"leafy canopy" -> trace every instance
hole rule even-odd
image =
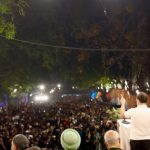
[[[0,34],[3,34],[9,39],[13,38],[15,35],[16,29],[14,23],[15,16],[19,14],[20,15],[25,15],[24,9],[27,7],[27,4],[25,0],[1,0],[0,3]]]

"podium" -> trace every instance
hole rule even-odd
[[[120,146],[122,150],[130,150],[130,138],[129,140],[130,136],[131,124],[131,120],[130,119],[126,119],[126,121],[130,123],[127,124],[123,123],[123,119],[118,119],[117,122],[118,130],[120,138]]]

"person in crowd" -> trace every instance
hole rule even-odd
[[[104,140],[108,150],[122,150],[120,148],[119,135],[117,131],[113,130],[108,130],[104,135]]]
[[[110,129],[116,129],[117,127],[115,122],[113,122],[109,125],[107,125],[108,117],[107,109],[111,109],[109,108],[112,107],[105,103],[97,103],[99,102],[93,103],[87,99],[82,99],[77,100],[71,99],[65,98],[67,99],[52,103],[54,104],[48,103],[44,103],[39,105],[35,103],[30,103],[26,105],[22,104],[17,104],[5,107],[2,108],[0,112],[0,133],[2,137],[4,146],[6,147],[6,150],[10,150],[11,146],[11,142],[13,137],[18,134],[23,134],[29,139],[30,143],[30,147],[35,145],[41,148],[45,148],[49,150],[57,150],[55,149],[63,150],[60,142],[60,138],[61,134],[64,130],[68,128],[72,128],[76,129],[79,133],[81,137],[81,143],[78,150],[92,150],[96,148],[102,147],[102,150],[106,150],[105,145],[103,140],[103,136],[106,131]]]
[[[27,150],[41,150],[41,148],[37,146],[33,146],[26,149]]]
[[[65,129],[62,133],[60,138],[61,144],[64,150],[77,150],[79,147],[81,142],[81,138],[78,132],[74,129],[68,128],[69,129]]]
[[[21,134],[18,134],[14,136],[12,140],[12,143],[11,150],[24,150],[29,147],[29,141],[25,135]]]
[[[131,150],[150,150],[150,108],[148,108],[146,104],[148,99],[148,95],[146,93],[142,92],[140,92],[137,96],[136,100],[137,106],[136,108],[132,108],[125,111],[125,104],[126,102],[123,96],[122,95],[121,102],[121,107],[120,112],[121,110],[121,115],[126,118],[131,118],[131,125],[130,142]]]
[[[2,136],[0,134],[0,150],[6,150],[6,148],[4,144]]]

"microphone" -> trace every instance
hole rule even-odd
[[[127,121],[125,117],[124,117],[122,121],[123,124],[129,124],[131,123]]]

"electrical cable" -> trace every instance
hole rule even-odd
[[[106,51],[104,52],[111,51],[150,51],[150,48],[143,49],[137,48],[133,49],[129,49],[125,48],[126,49],[122,48],[111,48],[113,49],[107,48],[94,48],[80,47],[64,46],[58,45],[48,44],[33,42],[19,39],[15,38],[12,38],[11,40],[19,42],[30,45],[40,46],[44,47],[48,47],[60,49],[76,50],[81,51],[81,50],[84,51],[94,51],[92,52],[97,51]],[[6,37],[2,35],[0,35],[0,37],[7,39],[6,38]]]

